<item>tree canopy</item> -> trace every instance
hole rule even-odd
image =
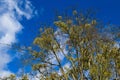
[[[117,40],[119,37],[119,33],[117,28],[115,32],[111,29],[116,29],[110,26],[109,24],[107,27],[101,24],[95,19],[92,18],[88,15],[84,15],[74,10],[72,14],[74,15],[70,16],[58,16],[57,20],[52,23],[54,23],[54,27],[41,28],[40,30],[40,34],[35,38],[33,42],[33,46],[30,46],[27,50],[28,53],[24,56],[28,56],[27,57],[25,61],[32,68],[31,73],[34,78],[38,78],[40,80],[109,80],[113,79],[117,80],[120,79],[120,48],[119,44]],[[28,73],[21,78],[21,80],[28,80]],[[10,75],[10,80],[12,80],[16,79],[14,75]]]

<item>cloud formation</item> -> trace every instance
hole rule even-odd
[[[17,41],[16,36],[17,33],[21,31],[23,27],[20,22],[23,18],[23,17],[27,19],[30,19],[32,16],[33,18],[33,16],[35,12],[34,13],[34,8],[30,2],[31,1],[25,0],[0,0],[0,77],[6,76],[10,74],[11,73],[13,73],[8,70],[10,69],[7,69],[7,65],[12,59],[13,58],[9,55],[8,51],[9,49],[10,48],[3,44],[11,44],[16,42]]]

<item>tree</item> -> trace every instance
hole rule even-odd
[[[120,44],[116,41],[119,37],[119,32],[115,31],[116,32],[110,31],[105,30],[108,29],[115,29],[109,26],[106,28],[107,27],[102,27],[102,25],[94,19],[90,18],[92,17],[88,15],[79,14],[75,9],[72,16],[71,17],[67,16],[58,16],[58,20],[54,22],[55,26],[57,29],[52,27],[48,27],[43,29],[40,29],[40,33],[35,39],[33,43],[33,46],[28,47],[27,50],[27,54],[24,56],[28,56],[27,57],[25,62],[31,65],[32,69],[32,75],[37,78],[41,80],[105,80],[116,79],[116,80],[120,78],[120,50],[119,46],[115,46]],[[27,79],[28,80],[27,76],[25,76]],[[105,33],[104,35],[104,31],[106,31]],[[62,59],[61,57],[60,55],[62,55]],[[117,29],[115,30],[120,30],[118,29]]]
[[[41,76],[40,78],[43,79],[50,80],[54,80],[59,79],[59,80],[63,79],[68,80],[82,80],[87,79],[96,80],[107,80],[115,78],[115,79],[120,78],[120,51],[119,47],[115,47],[116,43],[114,37],[118,35],[120,33],[113,34],[113,32],[107,32],[106,30],[106,35],[104,35],[102,31],[105,27],[101,28],[102,24],[101,26],[96,20],[92,19],[91,19],[89,15],[85,16],[80,14],[75,10],[73,11],[73,15],[72,17],[64,16],[58,16],[58,20],[54,22],[54,23],[57,28],[57,30],[51,27],[45,28],[46,29],[41,29],[41,32],[39,36],[35,38],[34,42],[33,42],[37,49],[33,48],[29,49],[31,57],[32,57],[32,68],[34,71],[38,71]],[[66,64],[69,63],[69,67],[64,67],[62,60],[59,55],[60,54],[64,55],[64,59],[67,61]],[[58,62],[56,63],[52,62],[53,58],[54,59]],[[109,25],[107,28],[111,28]],[[107,36],[111,34],[111,37]],[[62,41],[59,40],[62,39]]]

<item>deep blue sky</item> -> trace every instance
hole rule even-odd
[[[60,12],[64,12],[66,8],[67,9],[72,9],[72,7],[74,7],[78,10],[80,11],[84,11],[88,9],[92,9],[95,13],[96,11],[96,18],[103,22],[103,23],[107,24],[109,21],[111,24],[120,25],[120,0],[30,0],[32,4],[38,12],[38,15],[35,16],[30,20],[23,19],[21,22],[21,23],[24,27],[24,28],[21,33],[21,34],[18,35],[19,44],[20,42],[23,45],[27,45],[31,44],[35,37],[37,35],[39,30],[38,29],[40,28],[40,24],[45,24],[45,23],[50,25],[54,24],[52,23],[54,18],[55,10],[58,10]],[[18,71],[17,70],[17,67],[14,66],[9,68],[14,72]],[[9,66],[13,65],[13,64],[15,65],[17,63],[15,59],[14,61],[9,64]]]
[[[40,28],[40,24],[46,24],[51,25],[53,24],[53,20],[55,17],[54,18],[55,10],[57,10],[61,13],[65,11],[66,9],[70,10],[69,9],[75,8],[79,10],[79,11],[83,11],[84,12],[88,9],[93,9],[91,10],[95,12],[95,14],[96,18],[103,22],[107,24],[109,22],[113,24],[118,25],[120,24],[120,4],[119,6],[120,1],[118,0],[98,0],[100,1],[96,0],[30,0],[31,2],[38,12],[38,15],[34,17],[34,18],[28,21],[29,20],[24,20],[20,22],[24,25],[23,33],[19,35],[21,37],[18,39],[22,41],[19,41],[25,44],[29,43],[29,41],[31,42],[35,36],[36,33],[38,33],[38,29]],[[28,40],[23,40],[26,39]]]

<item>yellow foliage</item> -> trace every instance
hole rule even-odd
[[[58,19],[61,20],[62,20],[62,16],[58,16]]]
[[[68,30],[68,26],[65,22],[59,21],[57,21],[53,23],[55,24],[55,25],[59,27],[60,27],[63,32],[67,32]]]
[[[77,15],[77,11],[75,9],[73,12],[73,15]]]

